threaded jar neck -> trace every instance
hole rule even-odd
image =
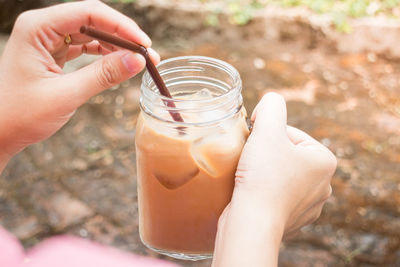
[[[226,62],[214,58],[199,56],[187,56],[171,58],[160,62],[157,68],[173,98],[170,98],[160,95],[156,86],[147,71],[142,78],[140,103],[142,111],[154,118],[162,121],[176,125],[191,125],[208,124],[220,121],[230,117],[237,113],[240,109],[242,105],[242,98],[241,93],[242,85],[240,76],[236,69]],[[184,119],[184,122],[175,122],[169,114],[170,111],[176,111],[180,113]],[[173,108],[165,105],[165,101],[173,101],[177,107]]]

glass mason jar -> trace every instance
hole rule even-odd
[[[168,59],[161,62],[157,67],[171,94],[173,99],[161,96],[147,71],[143,76],[140,103],[141,109],[136,128],[136,145],[139,215],[139,228],[142,241],[149,248],[159,253],[180,259],[197,260],[211,257],[213,252],[218,219],[231,198],[233,190],[236,167],[244,144],[249,133],[246,121],[246,112],[244,108],[241,93],[242,86],[239,74],[235,68],[225,62],[212,58],[196,56],[187,56]],[[173,121],[170,112],[179,112],[183,118],[183,122]],[[168,107],[165,101],[174,101],[176,108]]]

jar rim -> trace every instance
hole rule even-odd
[[[161,61],[156,67],[158,68],[162,66],[171,62],[182,60],[187,60],[190,64],[190,62],[195,63],[199,61],[208,64],[213,63],[213,67],[218,67],[222,70],[229,74],[229,75],[232,80],[232,84],[229,90],[221,94],[210,99],[193,99],[189,101],[193,102],[197,102],[206,103],[215,101],[225,97],[236,90],[232,90],[238,87],[241,92],[241,81],[239,72],[230,64],[222,60],[210,57],[204,56],[198,56],[182,56],[169,58]],[[146,70],[142,78],[142,84],[149,88],[148,93],[154,96],[159,98],[161,100],[177,102],[186,102],[190,100],[184,99],[179,99],[167,97],[159,94],[158,90],[151,90],[151,83],[155,84],[147,70]],[[163,71],[160,71],[160,75],[162,78]]]

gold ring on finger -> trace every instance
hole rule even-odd
[[[71,34],[65,34],[64,38],[64,42],[66,45],[70,45],[72,43],[72,39],[70,35]]]

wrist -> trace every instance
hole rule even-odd
[[[256,267],[261,266],[277,266],[279,250],[283,235],[284,225],[279,216],[276,216],[275,210],[269,209],[259,196],[245,194],[241,192],[234,192],[231,203],[229,204],[219,222],[213,263],[213,267],[221,267],[252,266]]]
[[[260,217],[261,215],[269,220],[271,224],[282,225],[282,233],[288,217],[285,210],[287,210],[285,201],[279,193],[266,186],[262,184],[250,183],[236,180],[235,186],[231,202],[233,206],[242,206],[251,207],[252,210],[258,210]]]
[[[265,197],[266,193],[262,194],[257,194],[256,192],[237,190],[235,189],[230,205],[230,211],[229,216],[236,220],[239,215],[245,221],[247,226],[252,226],[258,229],[271,240],[276,240],[274,244],[279,246],[284,232],[285,218],[277,200],[273,201],[271,198]]]

